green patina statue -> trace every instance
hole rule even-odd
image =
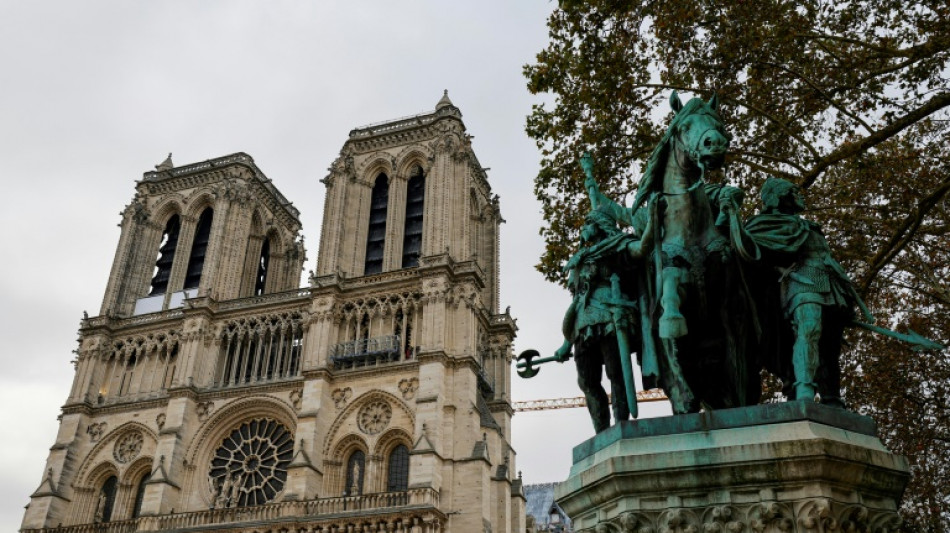
[[[578,384],[585,395],[588,408],[596,431],[600,432],[610,426],[607,395],[601,383],[603,368],[611,384],[613,411],[615,422],[638,416],[631,353],[638,348],[634,342],[639,336],[639,305],[633,296],[636,292],[629,282],[634,279],[625,274],[626,283],[622,283],[619,273],[629,274],[630,270],[642,268],[642,260],[652,244],[652,232],[649,222],[642,238],[620,231],[615,220],[598,205],[596,196],[591,195],[592,207],[581,230],[581,246],[564,267],[573,299],[563,319],[562,330],[565,340],[555,354],[555,360],[567,361],[573,348],[578,377]],[[587,154],[580,160],[586,171],[591,167],[591,157]]]
[[[843,329],[854,319],[854,306],[859,307],[867,320],[873,322],[873,318],[843,269],[834,258],[818,224],[801,218],[800,213],[806,208],[798,186],[783,179],[769,178],[761,189],[762,211],[746,222],[745,231],[762,252],[762,262],[776,272],[773,290],[766,287],[763,292],[776,300],[762,302],[763,311],[768,312],[769,306],[780,305],[783,321],[772,328],[773,335],[788,325],[792,328],[792,339],[780,337],[778,361],[768,361],[787,385],[786,393],[790,399],[814,399],[818,392],[823,403],[841,407],[839,357]],[[787,354],[790,343],[791,347],[790,370]]]
[[[843,328],[853,325],[903,340],[923,349],[944,348],[912,332],[903,335],[877,326],[842,267],[835,261],[819,226],[800,217],[805,205],[796,184],[772,177],[762,186],[762,211],[743,224],[737,213],[746,193],[735,187],[705,183],[706,172],[722,166],[730,139],[718,115],[718,101],[695,98],[684,105],[674,91],[670,100],[674,116],[667,131],[649,158],[632,205],[627,208],[602,194],[593,175],[593,161],[588,153],[580,159],[592,208],[581,231],[581,247],[565,266],[573,299],[563,321],[564,343],[552,357],[537,360],[538,352],[530,349],[519,355],[519,375],[530,378],[539,371],[533,365],[569,359],[573,347],[579,385],[585,394],[596,431],[609,427],[608,399],[599,379],[604,368],[611,383],[615,421],[637,416],[631,354],[636,351],[645,388],[662,387],[676,414],[756,404],[761,396],[760,369],[765,368],[784,380],[787,398],[841,407],[839,358]],[[855,321],[855,306],[868,322]],[[618,226],[632,226],[632,233],[623,232]]]

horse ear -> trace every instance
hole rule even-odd
[[[712,109],[718,113],[719,109],[719,103],[718,94],[714,92],[708,103],[708,104]]]
[[[676,113],[682,109],[683,105],[679,97],[678,93],[674,90],[671,94],[670,99],[670,103],[672,110]]]

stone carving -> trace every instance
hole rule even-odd
[[[113,451],[113,455],[116,461],[122,464],[128,463],[139,455],[144,441],[142,433],[138,431],[132,431],[122,436],[115,444]]]
[[[379,433],[388,426],[392,416],[392,408],[389,403],[383,400],[377,400],[369,403],[361,408],[357,416],[357,423],[360,430],[369,435],[374,435]]]
[[[895,533],[902,522],[895,511],[873,510],[858,504],[840,504],[824,498],[817,498],[789,506],[775,502],[762,502],[751,504],[714,505],[703,508],[682,508],[665,511],[647,511],[627,512],[599,522],[595,526],[578,529],[578,533],[620,532],[625,533],[742,533],[776,533],[785,532],[808,533],[844,532]],[[798,509],[793,518],[792,507]]]
[[[302,406],[302,389],[298,388],[293,390],[289,394],[289,399],[294,409],[299,412]]]
[[[837,523],[832,516],[831,509],[831,503],[826,499],[817,499],[804,503],[799,511],[798,522],[803,529],[808,532],[822,532],[836,529]]]
[[[414,397],[417,390],[418,390],[419,382],[418,378],[412,377],[414,378],[409,378],[403,379],[399,382],[398,387],[402,395],[405,400],[410,400]]]
[[[776,502],[761,502],[753,505],[748,512],[748,524],[751,530],[757,533],[761,533],[767,531],[793,531],[794,523],[792,519],[792,514],[786,505],[780,504]]]
[[[157,428],[160,430],[164,427],[166,419],[166,417],[165,413],[159,413],[156,417],[155,421],[156,423]]]
[[[337,409],[343,409],[346,405],[348,401],[352,396],[352,390],[349,386],[341,389],[335,389],[332,393],[332,398],[334,402]]]
[[[727,505],[710,507],[704,514],[702,531],[705,533],[718,533],[737,532],[743,530],[742,518],[738,512],[733,506]]]
[[[210,415],[214,407],[213,401],[199,402],[196,407],[196,414],[200,422],[204,422]]]
[[[662,513],[659,518],[659,533],[699,533],[699,522],[696,516],[692,510],[684,509],[673,509]]]
[[[92,442],[97,442],[105,432],[107,426],[107,422],[101,422],[90,424],[87,428],[87,434],[89,435]]]

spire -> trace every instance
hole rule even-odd
[[[449,106],[454,106],[448,96],[448,91],[444,89],[444,93],[442,97],[436,105],[435,109],[438,110],[444,107]]]

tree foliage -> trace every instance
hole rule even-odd
[[[530,92],[551,95],[551,103],[535,105],[526,127],[541,151],[543,164],[534,184],[547,224],[541,231],[547,246],[538,268],[550,280],[562,282],[560,267],[571,252],[585,210],[583,180],[577,160],[583,149],[593,152],[600,186],[615,198],[630,201],[643,163],[665,129],[669,108],[665,102],[673,88],[687,96],[720,95],[722,116],[733,138],[725,172],[713,177],[747,189],[746,212],[756,207],[758,187],[769,174],[800,183],[812,208],[805,215],[821,223],[838,257],[883,325],[899,329],[909,327],[945,344],[950,340],[950,107],[950,5],[944,0],[728,1],[563,1],[549,19],[550,43],[525,70]],[[950,531],[950,357],[945,353],[917,353],[883,338],[850,331],[844,357],[846,397],[859,411],[875,417],[888,447],[910,459],[913,473],[903,510],[908,530]]]

